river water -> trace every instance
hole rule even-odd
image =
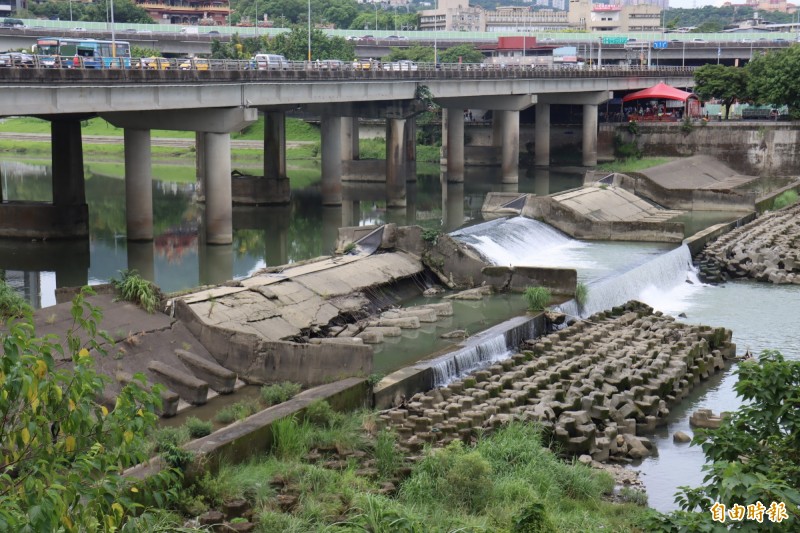
[[[155,241],[145,244],[125,242],[124,189],[121,161],[110,163],[86,163],[86,191],[90,215],[90,237],[87,241],[55,242],[26,242],[0,239],[0,273],[37,308],[55,304],[55,287],[105,282],[127,268],[136,268],[167,292],[241,278],[265,266],[289,263],[329,253],[334,249],[338,226],[395,222],[451,231],[479,220],[484,196],[488,191],[513,191],[549,194],[581,185],[581,169],[528,170],[517,185],[502,184],[495,170],[473,168],[463,184],[445,184],[437,173],[419,173],[416,184],[409,184],[407,209],[387,211],[382,184],[345,185],[343,207],[322,207],[318,185],[293,190],[289,206],[234,208],[234,245],[207,247],[203,241],[203,206],[194,202],[193,163],[161,167],[154,183]],[[688,263],[685,250],[659,244],[582,242],[571,239],[539,223],[519,219],[479,224],[457,232],[456,237],[470,244],[496,264],[532,264],[573,267],[590,288],[590,300],[599,308],[635,297],[666,313],[687,315],[680,320],[731,328],[740,352],[776,348],[789,358],[800,359],[800,335],[796,327],[800,297],[800,288],[739,282],[713,287],[698,283]],[[638,465],[649,493],[650,505],[663,512],[674,508],[673,495],[678,485],[698,485],[702,480],[703,455],[699,449],[671,443],[674,430],[688,431],[688,413],[702,406],[718,411],[735,409],[739,403],[733,391],[735,366],[713,377],[671,413],[670,425],[653,436],[661,454]],[[439,339],[439,330],[466,329],[472,334],[525,311],[521,297],[503,295],[484,302],[457,302],[456,317],[417,332],[405,332],[401,340],[389,339],[376,350],[375,371],[389,371],[412,362],[420,355],[446,350],[453,343]],[[50,201],[50,167],[45,163],[0,155],[0,183],[5,199]],[[726,213],[696,213],[686,217],[687,234],[731,217]]]

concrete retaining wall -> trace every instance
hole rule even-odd
[[[88,236],[88,204],[71,206],[67,205],[54,205],[46,203],[21,202],[0,203],[0,238],[43,239],[57,239],[83,237]]]
[[[234,205],[262,205],[287,204],[290,199],[290,184],[288,178],[265,177],[255,176],[237,176],[232,179],[232,200]]]
[[[187,470],[185,477],[188,483],[196,476],[200,476],[209,471],[213,472],[217,470],[222,462],[239,463],[270,450],[273,444],[273,432],[272,425],[275,421],[295,415],[300,416],[306,407],[314,401],[325,400],[337,411],[346,411],[368,406],[369,402],[369,386],[365,379],[350,378],[304,391],[288,401],[273,407],[268,408],[241,421],[236,422],[209,435],[186,444],[183,448],[195,454],[195,460]],[[139,479],[143,479],[160,471],[163,466],[161,458],[153,458],[149,462],[130,469],[125,472],[125,476]]]
[[[542,220],[573,237],[581,239],[608,240],[616,241],[621,240],[629,240],[655,242],[681,242],[683,238],[683,225],[677,222],[647,221],[610,221],[604,222],[592,220],[582,217],[549,197],[529,197],[521,215],[531,218]]]
[[[640,123],[637,143],[645,155],[683,157],[698,154],[711,155],[746,175],[794,175],[800,167],[800,153],[796,148],[800,140],[800,129],[794,123],[755,121],[751,122],[711,122],[704,126],[696,122],[691,132],[682,132],[680,123]],[[598,150],[605,150],[604,156],[613,156],[613,135],[618,132],[628,142],[632,137],[625,124],[600,124]]]
[[[683,243],[687,245],[693,257],[702,251],[706,244],[716,239],[720,236],[727,233],[733,229],[749,222],[756,218],[756,213],[752,212],[731,222],[715,225],[705,229],[685,239]]]
[[[728,190],[680,189],[667,189],[650,180],[647,176],[637,173],[630,173],[630,175],[616,174],[614,178],[614,184],[638,195],[652,200],[659,204],[672,209],[690,211],[753,211],[755,202],[755,194],[751,192]]]
[[[758,198],[755,203],[756,211],[760,213],[772,209],[773,203],[776,198],[788,190],[793,190],[796,192],[800,193],[800,181],[796,181],[796,182],[778,189],[768,194]]]
[[[183,300],[177,299],[175,305],[175,314],[198,339],[220,365],[237,373],[241,379],[249,383],[264,383],[282,381],[291,381],[307,385],[314,385],[351,376],[366,376],[372,372],[373,352],[369,346],[362,345],[302,344],[285,341],[263,341],[253,334],[233,331],[204,323]]]
[[[369,182],[385,182],[386,178],[386,161],[382,159],[370,159],[366,160],[342,160],[342,181]]]

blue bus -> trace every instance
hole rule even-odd
[[[40,56],[40,61],[43,66],[51,68],[92,68],[96,69],[109,68],[130,68],[130,42],[115,40],[116,41],[102,40],[53,37],[37,39],[35,53]]]

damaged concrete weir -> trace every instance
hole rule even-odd
[[[401,445],[411,451],[420,450],[425,443],[444,445],[455,439],[470,440],[478,434],[515,419],[537,422],[549,431],[568,455],[590,454],[597,461],[638,459],[653,451],[649,441],[636,436],[665,424],[670,407],[682,399],[701,381],[723,368],[725,359],[735,357],[735,347],[728,329],[681,324],[639,302],[629,303],[601,313],[552,334],[528,341],[528,349],[440,388],[412,395],[403,406],[384,412],[379,418],[379,426],[394,428],[400,436]]]

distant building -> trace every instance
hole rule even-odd
[[[0,17],[6,17],[15,14],[19,11],[27,8],[27,0],[0,0]]]
[[[792,3],[787,2],[784,0],[747,0],[743,3],[724,2],[723,6],[730,6],[734,7],[743,6],[751,7],[755,10],[788,13],[794,13],[798,11],[798,6]]]
[[[466,31],[478,32],[485,31],[485,12],[481,7],[470,7],[467,0],[439,0],[437,9],[420,11],[420,31]]]
[[[135,0],[136,5],[144,9],[153,19],[156,23],[163,24],[198,25],[225,25],[231,12],[229,0]]]
[[[515,7],[498,7],[495,11],[485,11],[485,20],[486,24],[485,31],[489,32],[534,31],[558,31],[568,28],[567,12],[549,9],[533,11],[528,7],[513,6]]]
[[[615,4],[594,4],[589,0],[570,0],[569,6],[568,17],[570,27],[587,31],[602,32],[654,32],[660,30],[662,9],[656,5],[650,4],[621,5]]]

